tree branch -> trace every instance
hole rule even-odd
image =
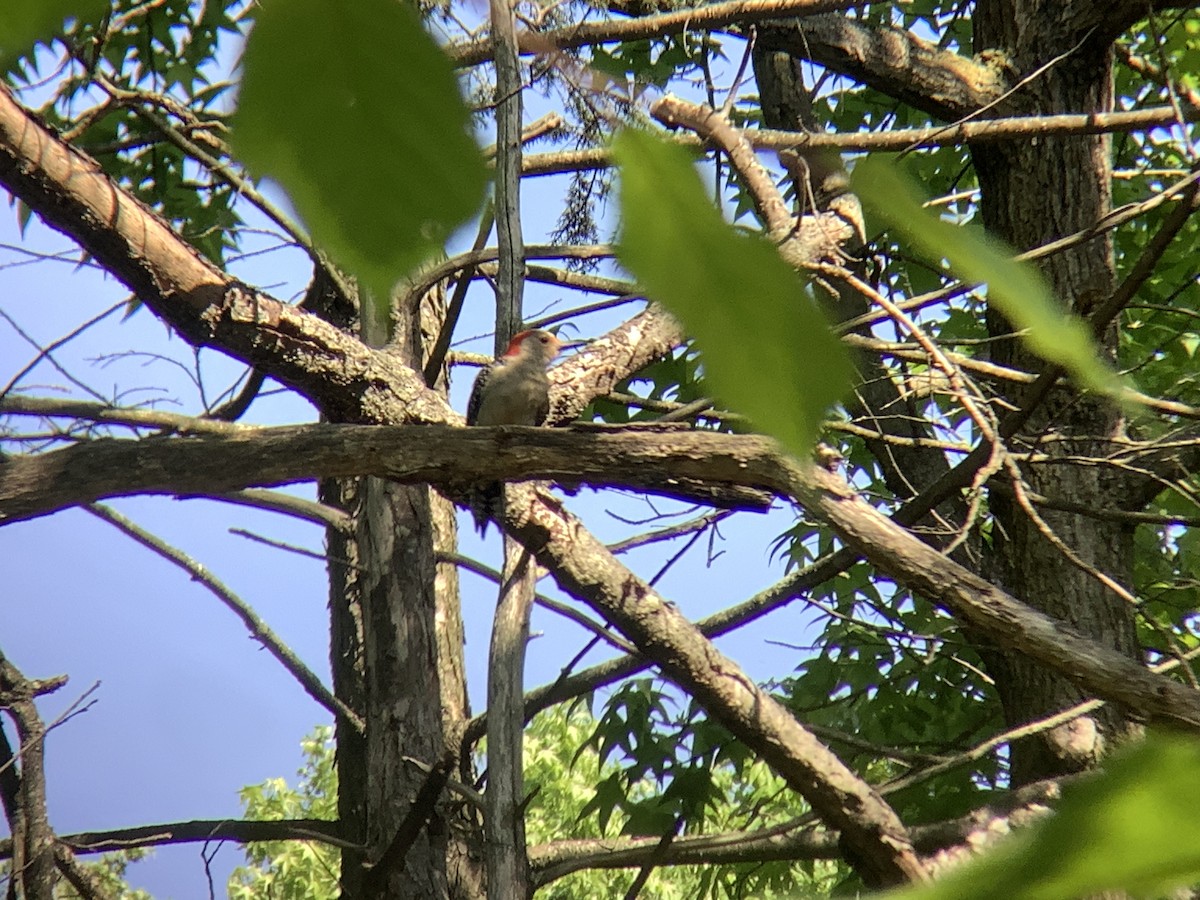
[[[262,366],[273,377],[316,402],[331,420],[363,420],[365,407],[374,415],[394,421],[451,421],[455,416],[440,396],[426,389],[414,372],[398,376],[396,363],[384,354],[373,353],[358,340],[317,317],[254,290],[225,274],[178,237],[167,223],[109,179],[94,160],[59,139],[16,101],[7,86],[0,88],[0,182],[51,226],[73,239],[193,345],[215,347],[248,364]]]
[[[245,843],[287,840],[313,840],[343,849],[365,849],[343,838],[340,822],[315,819],[253,820],[226,820],[201,820],[149,825],[95,832],[84,832],[58,836],[57,841],[77,854],[105,853],[142,847],[227,840]],[[13,858],[13,839],[0,839],[0,860]]]
[[[661,865],[702,865],[840,858],[839,835],[827,829],[802,828],[803,820],[797,820],[760,830],[679,836],[657,862]],[[961,817],[911,828],[915,847],[923,854],[935,854],[969,845],[970,852],[978,852],[981,836],[997,838],[1043,814],[1061,794],[1059,781],[1042,781],[995,797],[987,804]],[[656,851],[662,840],[654,837],[619,837],[556,841],[531,847],[530,854],[535,883],[540,887],[578,870],[631,868],[643,865]]]
[[[588,344],[586,348],[550,370],[551,404],[547,424],[558,426],[573,422],[594,398],[608,394],[622,381],[656,360],[666,356],[687,338],[678,324],[664,309],[652,305],[611,331]]]
[[[629,637],[673,681],[685,689],[703,708],[763,758],[795,790],[802,794],[825,822],[839,830],[862,863],[863,876],[872,883],[889,884],[924,880],[924,870],[917,860],[905,828],[891,807],[771,696],[756,685],[734,662],[721,654],[682,613],[629,571],[567,511],[536,496],[534,488],[512,485],[503,527],[534,552],[563,590],[585,602]]]
[[[782,456],[770,439],[705,432],[594,428],[556,429],[344,426],[310,425],[248,430],[246,434],[202,436],[143,442],[102,441],[0,462],[0,516],[10,519],[26,518],[106,496],[140,493],[218,492],[254,484],[273,485],[316,477],[372,474],[403,482],[444,483],[452,492],[471,483],[500,479],[559,479],[659,491],[671,479],[746,486],[798,499],[810,512],[830,524],[848,544],[893,577],[970,622],[1002,646],[1022,652],[1063,673],[1094,694],[1122,702],[1150,717],[1200,729],[1200,696],[1156,675],[1113,651],[1094,645],[1065,625],[1033,611],[927,545],[868,505],[835,475]],[[544,502],[542,513],[559,527],[542,530],[532,548],[554,573],[552,553],[565,562],[577,559],[569,547],[587,534],[574,519],[563,525],[556,500],[513,485],[528,517],[531,504]],[[632,576],[614,558],[614,585]]]
[[[13,838],[10,843],[16,854],[10,875],[14,892],[30,900],[54,900],[55,882],[54,835],[48,820],[44,763],[44,741],[46,730],[33,699],[40,693],[37,683],[30,681],[0,652],[0,708],[7,711],[16,725],[18,747],[15,754],[5,738],[0,739],[0,767],[7,773],[1,787],[4,791],[4,806]],[[11,773],[18,758],[20,762],[19,778],[14,778]]]
[[[794,21],[763,22],[758,25],[757,46],[763,49],[786,51],[797,58],[810,60],[943,120],[952,121],[976,111],[1002,95],[1009,83],[1002,66],[973,60],[922,39],[903,29],[849,18],[843,15],[827,14]]]
[[[195,581],[203,585],[242,621],[251,636],[277,660],[311,697],[335,716],[340,716],[360,734],[366,729],[362,718],[337,698],[261,618],[253,609],[203,566],[175,547],[171,546],[114,510],[100,504],[91,504],[86,507],[87,511],[112,525],[138,543],[182,569]]]
[[[1179,112],[1168,105],[1143,109],[1105,113],[1007,117],[977,121],[955,121],[951,124],[931,127],[843,133],[802,133],[765,129],[744,129],[741,134],[753,148],[775,150],[902,151],[972,143],[995,143],[1035,137],[1135,132],[1171,125],[1180,120]],[[527,177],[606,168],[614,164],[607,146],[524,155],[523,172]],[[685,134],[671,137],[674,142],[691,147],[705,146],[701,139]],[[1182,108],[1184,121],[1200,121],[1200,109],[1189,106]]]
[[[686,31],[713,30],[739,22],[752,22],[770,18],[810,16],[862,5],[862,0],[732,0],[732,1],[637,18],[578,24],[547,32],[524,31],[516,36],[521,54],[548,54],[594,44],[640,40],[682,33]],[[474,42],[447,48],[451,59],[456,66],[476,65],[490,59],[494,45],[488,37]]]
[[[770,477],[765,470],[776,457],[775,445],[768,439],[675,429],[579,427],[567,430],[517,427],[381,426],[315,424],[247,429],[237,433],[143,440],[96,440],[44,453],[0,458],[0,523],[45,515],[67,507],[131,494],[222,494],[249,486],[275,486],[324,477],[375,475],[403,483],[434,483],[453,493],[471,484],[500,479],[541,478],[634,488],[673,496],[690,495],[673,484],[710,485],[718,495],[724,487],[768,489],[754,482]],[[757,460],[748,472],[738,469]]]

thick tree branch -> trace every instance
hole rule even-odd
[[[1009,83],[1002,66],[965,58],[956,52],[945,50],[902,29],[829,14],[798,20],[763,22],[758,25],[757,46],[764,49],[785,51],[800,59],[808,59],[902,101],[937,118],[952,121],[973,112],[1002,95]]]
[[[336,420],[450,421],[455,416],[443,400],[412,373],[398,374],[399,365],[385,354],[375,353],[329,323],[245,286],[216,268],[175,234],[163,220],[110,180],[95,161],[52,134],[3,87],[0,91],[0,182],[51,226],[72,238],[194,346],[213,346],[251,365],[262,365],[272,376],[317,402],[329,418]]]
[[[626,570],[572,515],[548,502],[539,502],[534,488],[512,485],[503,526],[534,552],[564,590],[588,604],[616,626],[659,666],[667,677],[684,687],[709,714],[757,752],[794,789],[803,795],[822,819],[839,830],[862,863],[865,878],[884,885],[925,878],[904,827],[893,810],[770,695],[757,686],[733,661],[723,656],[674,605],[666,602],[651,587]]]
[[[690,494],[671,485],[699,485],[753,487],[757,493],[769,488],[755,484],[776,457],[774,444],[766,439],[673,429],[580,427],[569,430],[508,427],[470,429],[446,426],[376,426],[320,424],[247,429],[239,433],[134,441],[98,440],[40,454],[0,458],[0,523],[39,516],[70,506],[130,494],[221,494],[248,486],[275,486],[318,478],[373,474],[403,483],[432,483],[446,486],[451,493],[482,481],[531,477],[635,488],[674,496]],[[749,473],[744,467],[759,459]]]
[[[641,40],[692,31],[713,30],[740,22],[749,22],[782,17],[802,17],[860,6],[863,0],[733,0],[726,2],[679,10],[637,18],[578,24],[547,32],[521,32],[516,36],[521,54],[547,54],[594,44]],[[449,47],[448,52],[455,65],[462,66],[476,65],[489,59],[493,50],[493,42],[486,38],[475,42]]]
[[[46,728],[37,710],[35,698],[41,691],[38,684],[28,679],[0,652],[0,708],[7,711],[15,723],[18,745],[14,753],[6,738],[0,739],[0,765],[9,773],[0,787],[5,791],[4,806],[14,840],[10,844],[16,852],[11,874],[13,893],[31,900],[53,900],[55,883],[54,835],[48,820],[44,764]],[[10,771],[20,759],[20,778],[14,778]]]
[[[117,896],[108,889],[97,872],[81,864],[74,853],[60,840],[56,839],[54,849],[55,864],[62,876],[75,890],[81,900],[118,900]]]
[[[563,425],[574,421],[594,398],[608,394],[622,381],[656,360],[666,356],[687,338],[678,323],[660,307],[653,305],[589,344],[586,348],[550,370],[551,402],[548,424]]]
[[[848,568],[860,559],[856,554],[844,548],[827,555],[738,604],[698,621],[696,626],[704,636],[713,639],[759,618],[814,589]],[[525,697],[525,716],[527,721],[543,710],[649,668],[652,662],[639,654],[616,657],[532,690]],[[464,735],[465,743],[473,743],[483,736],[487,715],[486,710],[468,722]]]
[[[405,482],[430,482],[455,487],[481,481],[501,479],[559,479],[654,490],[675,478],[747,486],[798,499],[808,510],[830,524],[848,544],[900,582],[952,610],[1003,646],[1022,652],[1063,673],[1094,694],[1123,703],[1146,716],[1200,729],[1200,695],[1151,673],[1126,658],[1082,638],[1070,628],[1032,610],[945,557],[872,508],[836,476],[781,456],[770,439],[705,432],[591,428],[561,429],[336,426],[314,425],[249,430],[245,433],[141,442],[102,441],[0,462],[0,516],[21,519],[110,495],[234,490],[251,484],[273,485],[316,477],[372,474]],[[573,518],[570,525],[542,531],[531,549],[576,565],[575,545],[587,535]],[[536,498],[529,488],[510,487],[523,500],[525,518]],[[613,559],[613,590],[631,575]],[[560,516],[557,503],[546,495],[543,515]]]
[[[65,147],[5,94],[0,95],[0,178],[56,227],[77,238],[98,260],[137,291],[151,308],[197,344],[215,346],[265,370],[316,400],[332,418],[350,421],[446,423],[457,419],[442,400],[426,391],[419,376],[382,353],[376,353],[315,319],[236,283],[189,251],[169,228],[111,184],[87,158]],[[814,739],[703,641],[694,641],[690,625],[614,561],[595,550],[591,537],[550,500],[525,487],[517,490],[514,514],[525,516],[507,525],[544,559],[560,561],[556,576],[615,621],[715,715],[734,725],[755,749],[819,801],[813,805],[847,830],[847,838],[881,881],[920,875],[902,827],[888,808]],[[388,448],[368,447],[383,474],[452,484],[477,479],[471,465],[491,454],[513,467],[516,478],[540,448],[521,447],[510,433],[475,435],[458,431],[453,440],[454,469],[414,472],[409,463],[383,459]],[[908,573],[932,597],[957,611],[968,608],[979,588],[975,583],[957,584],[961,574],[936,555],[891,562],[891,571]],[[1054,665],[1078,667],[1084,684],[1106,660],[1080,665],[1070,652],[1065,662],[1051,647],[1055,626],[1049,619],[1022,622],[1020,606],[993,589],[988,603],[1009,602],[1004,618],[971,611],[1017,641],[1032,629],[1040,658],[1054,656]],[[873,526],[875,539],[903,541],[905,533],[885,521],[865,523],[846,513],[853,498],[839,482],[832,497],[819,480],[807,484],[805,499],[856,540]],[[1194,724],[1197,718],[1168,682],[1152,686],[1161,696],[1148,713]],[[174,453],[183,448],[244,440],[241,436],[164,439]],[[691,465],[711,476],[707,450],[672,460],[675,479]],[[282,481],[301,477],[277,453],[260,463]],[[0,463],[0,480],[29,471],[42,460],[20,459]],[[161,474],[143,470],[140,478],[166,492],[178,489]],[[1112,671],[1129,686],[1122,699],[1148,687],[1118,668]],[[228,473],[208,471],[201,490],[229,481]],[[480,453],[464,453],[463,439],[487,441]],[[740,461],[730,460],[730,484],[745,478]],[[199,454],[183,467],[185,475],[207,466]],[[45,455],[52,467],[67,461],[66,450]],[[788,491],[800,490],[790,479],[808,477],[785,467]],[[439,429],[428,428],[420,443],[436,440]],[[344,475],[364,468],[345,462]],[[1073,651],[1094,649],[1077,639]],[[385,429],[370,429],[373,444]],[[25,481],[26,500],[37,491]],[[549,439],[555,432],[539,432],[537,440]],[[53,479],[69,479],[68,472],[55,472]]]
[[[537,568],[529,551],[507,535],[504,541],[504,565],[490,641],[487,692],[488,709],[494,713],[488,720],[487,766],[488,780],[485,796],[485,825],[487,836],[487,854],[488,894],[498,900],[521,900],[530,894],[524,810],[525,792],[523,757],[524,743],[523,688],[530,619],[537,581]]]
[[[495,356],[501,356],[512,336],[522,328],[525,251],[521,222],[522,97],[523,79],[519,60],[513,8],[510,0],[490,0],[491,33],[496,77],[495,91],[496,145],[495,211],[498,251],[498,270],[495,285],[496,326],[495,331]]]
[[[702,865],[840,858],[839,834],[825,829],[806,828],[800,819],[761,830],[678,836],[659,861],[659,865]],[[910,828],[916,850],[925,855],[963,849],[977,853],[984,845],[1049,812],[1049,805],[1061,798],[1059,781],[1043,781],[992,798],[987,804],[962,817]],[[535,881],[540,887],[577,870],[631,868],[642,865],[656,851],[661,839],[653,837],[620,837],[555,841],[529,848]]]
[[[525,653],[536,584],[536,568],[528,551],[508,538],[504,538],[504,572],[491,634],[487,689],[488,708],[497,710],[489,725],[484,857],[488,894],[496,900],[523,900],[530,894],[523,808],[523,749],[524,725],[522,710]],[[495,283],[495,356],[502,356],[513,336],[523,328],[525,248],[521,225],[522,94],[523,82],[516,32],[513,0],[490,0],[491,34],[495,67],[496,147],[495,213],[498,249],[497,272]]]

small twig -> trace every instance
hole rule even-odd
[[[328,555],[295,545],[265,537],[254,533],[246,529],[233,527],[228,530],[230,534],[237,535],[273,548],[282,550],[325,563],[329,561]]]
[[[677,814],[671,828],[665,831],[657,845],[640,868],[625,895],[625,900],[636,900],[653,871],[664,859],[668,850],[683,826],[685,821],[682,815]]]
[[[424,371],[424,379],[427,386],[432,388],[436,383],[442,371],[446,356],[472,280],[476,266],[469,266],[460,273],[437,338],[429,354]],[[484,249],[495,220],[493,202],[489,201],[481,217],[471,252],[478,252]]]
[[[1055,66],[1072,56],[1089,41],[1096,29],[1093,25],[1074,46],[1047,61],[1024,76],[1018,82],[995,98],[969,113],[956,122],[946,125],[942,130],[949,130],[982,117],[990,110],[998,106],[1024,87]],[[915,143],[901,151],[902,156],[912,152],[920,147]]]
[[[634,548],[660,542],[707,529],[732,515],[732,510],[715,510],[683,523],[664,528],[608,545],[609,551],[616,555]]]
[[[257,508],[265,509],[302,519],[346,533],[352,532],[354,525],[353,517],[345,512],[329,505],[273,490],[253,488],[225,494],[201,495],[201,499],[217,500]]]
[[[448,776],[446,780],[446,787],[464,798],[482,814],[485,810],[485,801],[482,793],[456,779]],[[402,760],[428,775],[434,771],[434,767],[420,760],[410,756],[402,756]]]
[[[336,848],[362,852],[366,847],[341,837],[342,831],[339,821],[311,819],[257,820],[202,820],[138,826],[132,828],[61,835],[57,840],[77,854],[93,854],[147,847],[225,840],[247,843],[289,840],[316,841]],[[13,858],[13,844],[11,839],[0,839],[0,860]]]
[[[453,256],[422,271],[416,279],[407,285],[396,301],[402,308],[411,309],[438,282],[454,276],[463,277],[460,273],[486,262],[497,262],[500,251],[494,247],[487,247],[480,250],[474,250]],[[603,244],[583,245],[539,245],[531,244],[525,246],[524,259],[606,259],[615,256],[615,249],[610,245]]]
[[[341,717],[357,731],[362,734],[365,727],[362,718],[328,690],[320,680],[244,601],[217,579],[202,565],[110,508],[101,504],[88,504],[84,508],[93,515],[111,524],[143,546],[187,572],[191,578],[204,586],[241,619],[253,638],[272,654],[299,683],[312,698],[333,714]]]
[[[709,397],[702,397],[688,403],[680,405],[658,417],[656,421],[661,422],[668,422],[685,421],[702,415],[713,410],[713,400]]]
[[[52,351],[61,346],[127,304],[123,300],[95,316],[59,339],[43,346],[31,336],[4,310],[0,310],[0,316],[28,343],[35,348],[37,354],[30,362],[16,373],[0,391],[0,401],[4,400],[8,394],[28,372],[32,370],[43,359],[49,362],[66,378],[99,401],[104,402],[105,397],[69,373],[52,355]]]
[[[981,758],[1002,745],[1048,731],[1095,711],[1106,705],[1107,701],[1095,699],[1081,703],[1055,714],[1007,730],[984,741],[969,749],[928,767],[912,772],[881,785],[879,791],[885,795],[901,791],[963,765]],[[1165,673],[1190,660],[1200,657],[1200,648],[1195,648],[1179,657],[1149,668],[1159,675]]]

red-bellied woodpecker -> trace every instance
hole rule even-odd
[[[492,426],[501,425],[541,425],[549,413],[549,382],[546,370],[563,345],[554,334],[543,330],[525,330],[514,335],[504,353],[478,374],[469,399],[466,418],[468,425]],[[472,497],[472,513],[481,535],[485,531],[488,519],[502,513],[502,484],[496,483],[481,487]]]

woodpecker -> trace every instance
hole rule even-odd
[[[562,343],[554,334],[543,330],[525,330],[514,335],[504,353],[492,363],[480,371],[474,383],[467,408],[467,424],[474,426],[519,425],[535,426],[543,424],[549,412],[549,382],[546,369],[561,349]],[[472,498],[472,513],[480,534],[485,533],[488,519],[502,512],[503,485],[496,483],[481,487]]]

